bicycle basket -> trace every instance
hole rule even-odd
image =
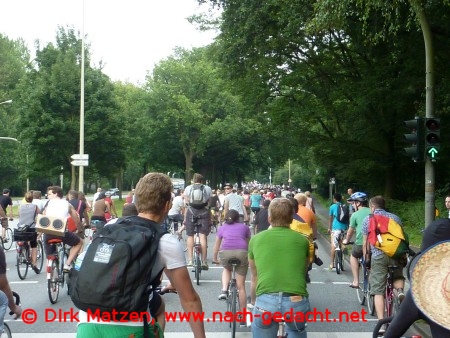
[[[13,234],[14,239],[12,240],[17,241],[31,241],[36,239],[37,234],[36,232],[32,232],[20,231],[16,229],[14,229],[14,236]]]

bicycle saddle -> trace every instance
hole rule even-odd
[[[228,260],[228,264],[233,265],[240,265],[241,263],[241,261],[237,258],[232,258]]]

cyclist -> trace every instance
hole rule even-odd
[[[370,208],[368,208],[368,198],[366,194],[362,192],[354,192],[347,201],[352,204],[353,209],[355,212],[351,215],[349,229],[346,238],[342,241],[345,246],[355,233],[355,239],[350,259],[350,263],[352,271],[353,279],[352,283],[348,286],[352,288],[359,288],[359,261],[363,256],[362,246],[363,242],[362,226],[364,220],[370,213]]]
[[[387,279],[386,277],[389,271],[387,266],[396,266],[393,277],[394,281],[394,287],[397,291],[398,298],[401,303],[405,296],[403,292],[404,284],[403,268],[404,264],[397,259],[390,258],[382,251],[371,245],[369,249],[366,246],[369,227],[369,215],[364,219],[362,228],[363,238],[363,254],[365,258],[368,251],[371,250],[371,272],[369,276],[369,282],[371,286],[371,294],[374,295],[374,304],[378,320],[384,318],[384,295]],[[391,218],[399,224],[402,225],[401,219],[396,215],[385,211],[385,201],[383,197],[378,195],[370,199],[369,206],[372,214],[376,215],[379,214]],[[379,332],[384,333],[386,327],[382,327]]]
[[[37,255],[37,235],[35,227],[36,223],[35,224],[36,214],[40,213],[40,209],[33,203],[33,194],[30,192],[26,192],[24,198],[25,202],[20,205],[19,210],[19,215],[18,228],[22,227],[26,227],[26,232],[34,233],[33,239],[30,241],[32,270],[37,274],[41,273],[40,272],[36,265]]]
[[[260,192],[256,189],[255,189],[250,196],[250,209],[253,214],[252,220],[253,224],[257,215],[260,210],[263,200],[263,198]]]
[[[253,313],[252,332],[254,337],[275,337],[278,329],[278,324],[275,319],[268,323],[267,313],[286,313],[292,311],[296,318],[301,311],[303,315],[310,310],[305,274],[309,263],[309,244],[307,239],[301,234],[289,228],[293,218],[294,208],[291,202],[286,198],[274,198],[269,206],[269,218],[272,228],[251,238],[249,245],[249,265],[252,273],[251,288],[251,298],[254,305]],[[286,318],[286,331],[289,337],[305,338],[307,334],[305,321],[292,318]]]
[[[68,218],[69,214],[74,220],[78,230],[78,234],[73,232],[65,231],[64,237],[44,234],[44,248],[47,256],[52,254],[52,245],[47,242],[51,239],[61,239],[64,244],[71,246],[69,255],[63,269],[67,272],[72,268],[71,264],[81,249],[83,243],[81,238],[84,238],[84,230],[82,226],[77,212],[71,204],[67,200],[63,199],[63,193],[61,187],[57,186],[50,186],[47,191],[47,195],[49,200],[45,206],[42,213],[48,216],[55,217],[64,220]]]
[[[207,207],[211,196],[211,189],[209,186],[202,184],[203,176],[197,172],[193,176],[193,184],[186,187],[184,197],[187,206],[184,218],[184,224],[186,229],[188,254],[188,267],[193,267],[192,257],[193,251],[195,230],[193,216],[198,217],[197,223],[201,225],[199,229],[202,254],[202,270],[208,270],[209,268],[207,262],[207,236],[209,235],[211,227],[211,213]],[[197,190],[202,190],[204,206],[202,208],[190,206],[191,191],[195,190],[193,189],[203,185],[202,189]]]
[[[450,328],[446,328],[428,318],[426,312],[419,310],[414,300],[414,296],[410,289],[407,293],[399,310],[390,324],[384,335],[387,338],[394,338],[402,336],[406,331],[416,320],[423,319],[429,324],[431,331],[433,337],[450,337]],[[450,240],[450,219],[445,218],[436,220],[429,224],[425,229],[423,233],[422,245],[419,251],[423,251],[441,242]],[[420,257],[419,253],[412,263],[414,263]],[[440,306],[444,305],[444,301],[439,305]],[[430,306],[435,306],[434,304],[430,304]]]
[[[330,206],[329,211],[329,223],[328,232],[331,236],[331,262],[330,267],[329,265],[330,270],[334,269],[335,250],[339,243],[339,237],[341,234],[341,232],[347,230],[348,224],[343,223],[338,220],[339,209],[342,199],[342,195],[339,193],[335,193],[333,197],[334,203]]]
[[[12,200],[10,196],[10,190],[6,188],[3,191],[3,193],[0,197],[0,216],[2,228],[2,237],[5,241],[5,232],[9,225],[8,222],[7,213],[8,205],[9,207],[9,217],[12,222],[13,218],[13,210],[12,208],[13,204]]]
[[[21,316],[22,311],[21,307],[15,304],[14,297],[11,290],[6,274],[7,269],[5,255],[3,248],[0,245],[0,333],[3,332],[3,327],[4,319],[6,312],[7,308],[9,307],[11,311],[15,313],[15,319]]]
[[[227,297],[227,291],[231,276],[232,266],[227,263],[232,258],[237,258],[241,261],[240,265],[236,267],[236,282],[239,293],[239,302],[241,310],[245,308],[247,299],[245,287],[245,281],[248,269],[248,245],[251,235],[249,227],[243,223],[239,223],[239,213],[235,210],[229,210],[225,217],[225,222],[218,230],[213,251],[213,262],[218,262],[217,256],[220,258],[220,262],[223,267],[222,276],[222,291],[218,298],[220,300],[225,300]]]
[[[242,222],[246,222],[249,220],[248,217],[245,206],[244,207],[244,202],[243,198],[239,195],[238,195],[236,190],[234,190],[232,185],[228,183],[227,182],[224,186],[225,192],[226,194],[224,204],[224,211],[225,215],[227,214],[229,210],[233,209],[239,212],[239,221]]]
[[[172,202],[172,206],[168,213],[168,219],[173,221],[174,223],[174,231],[178,231],[178,225],[183,222],[185,209],[184,196],[184,191],[185,190],[181,189],[179,195],[175,196]]]

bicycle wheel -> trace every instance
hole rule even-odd
[[[371,287],[369,283],[368,282],[367,295],[366,293],[368,311],[370,315],[374,316],[375,314],[374,296],[370,294]]]
[[[56,260],[52,260],[51,266],[50,279],[48,279],[48,292],[49,298],[51,303],[54,304],[57,302],[59,294],[59,272],[58,263]]]
[[[232,323],[232,338],[235,338],[236,329],[237,321],[236,315],[237,311],[237,290],[235,285],[233,285],[230,291],[231,305],[231,311],[233,315],[232,321],[231,325]]]
[[[201,268],[201,263],[200,254],[196,249],[195,254],[195,274],[196,284],[199,285],[200,276],[202,267]]]
[[[16,264],[18,275],[21,280],[23,280],[26,278],[28,270],[28,263],[27,258],[29,254],[29,248],[28,250],[23,247],[23,245],[17,253],[17,258],[16,260],[17,264]]]
[[[36,266],[39,270],[39,272],[42,272],[43,262],[44,264],[44,258],[43,245],[41,241],[39,239],[37,242],[37,251]]]
[[[358,300],[361,305],[364,305],[365,302],[367,289],[368,283],[367,279],[365,277],[365,270],[364,268],[360,266],[359,269],[359,280],[361,281],[362,279],[362,283],[360,281],[359,285],[359,287],[360,288],[356,289],[357,295]]]
[[[13,240],[13,233],[11,228],[6,228],[5,233],[5,238],[2,242],[3,247],[5,251],[9,250],[12,246]]]
[[[12,338],[11,330],[10,330],[9,326],[5,323],[4,322],[3,329],[3,330],[0,337],[3,338]]]
[[[345,255],[342,249],[340,252],[340,260],[339,258],[340,264],[340,268],[343,273],[344,270],[344,263],[345,257],[344,257]]]
[[[341,250],[336,250],[335,252],[334,263],[337,275],[338,273],[339,275],[341,271],[340,260]]]

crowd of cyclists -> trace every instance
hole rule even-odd
[[[202,174],[194,174],[192,184],[183,189],[172,192],[170,206],[161,219],[175,223],[174,231],[179,235],[185,230],[187,237],[187,268],[192,267],[192,252],[195,226],[199,226],[202,255],[202,270],[209,270],[207,238],[213,225],[218,226],[212,257],[212,263],[223,265],[219,300],[226,300],[232,267],[228,264],[229,258],[239,258],[241,264],[235,271],[241,309],[247,307],[253,309],[254,313],[264,312],[289,311],[309,312],[307,285],[310,281],[308,273],[315,258],[314,243],[318,235],[315,205],[309,193],[283,186],[266,186],[253,182],[239,186],[227,183],[214,190],[204,183]],[[384,318],[384,287],[386,283],[386,270],[389,265],[397,266],[394,278],[394,285],[398,299],[411,307],[415,304],[411,291],[404,292],[403,262],[389,258],[376,248],[366,245],[368,230],[368,218],[370,214],[381,214],[401,223],[399,217],[386,211],[385,202],[382,196],[369,197],[363,192],[348,191],[346,198],[335,193],[333,202],[328,211],[331,248],[330,269],[334,269],[333,262],[337,236],[346,231],[344,245],[353,240],[350,262],[353,278],[348,286],[352,288],[360,288],[359,262],[361,258],[371,263],[370,281],[378,319]],[[84,236],[84,227],[94,220],[105,222],[118,217],[113,200],[100,189],[91,204],[81,192],[70,191],[65,199],[61,187],[53,186],[47,189],[48,202],[44,204],[38,191],[26,193],[19,211],[19,224],[24,223],[34,233],[30,205],[34,215],[44,212],[51,216],[66,218],[71,217],[76,226],[75,232],[66,232],[62,240],[72,247],[65,267],[67,271],[72,268],[71,264],[81,250]],[[417,308],[417,314],[408,316],[405,306],[400,306],[400,311],[389,326],[382,327],[381,332],[387,337],[400,337],[413,321],[420,318],[428,319],[426,310]],[[422,245],[422,251],[443,240],[450,240],[450,219],[444,219],[432,224],[425,232],[424,238],[433,238]],[[253,337],[272,337],[276,335],[277,323],[269,323],[256,320],[252,325]],[[294,322],[285,323],[289,337],[306,337],[306,325]],[[195,185],[201,185],[205,205],[194,208],[191,202]],[[351,211],[349,223],[341,223],[338,218],[338,207],[345,202]],[[433,321],[429,321],[436,337],[450,336],[449,328]],[[245,280],[249,269],[251,273],[250,304],[247,304],[247,295],[245,291]],[[163,292],[180,287],[180,283],[172,284],[175,279],[170,279],[170,283],[163,288]],[[127,196],[125,206],[135,205],[134,191]],[[36,273],[35,262],[35,242],[31,241],[33,269]],[[10,202],[2,206],[2,226]],[[201,338],[203,329],[196,325],[194,335]],[[20,316],[20,309],[14,304],[10,304],[10,309]],[[7,297],[0,298],[9,300],[10,296],[0,283],[0,288]],[[53,236],[45,235],[43,245]],[[4,316],[0,305],[0,325]],[[400,319],[408,317],[407,326]],[[0,282],[3,276],[0,268]],[[3,308],[8,305],[4,300]],[[46,246],[46,255],[50,249]],[[275,258],[274,252],[280,253]],[[139,210],[134,207],[136,215]],[[269,245],[272,249],[266,250]]]

